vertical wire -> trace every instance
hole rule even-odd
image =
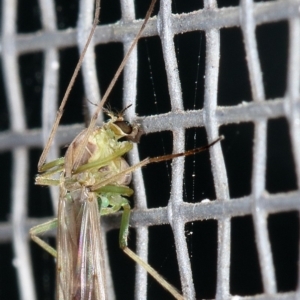
[[[92,116],[95,110],[95,104],[99,103],[101,99],[100,91],[100,87],[98,81],[96,66],[96,58],[95,53],[94,38],[92,38],[84,58],[81,69],[83,76],[83,82],[84,86],[85,96],[88,101],[84,102],[87,106],[90,118]],[[94,9],[95,7],[94,0],[81,0],[79,7],[79,15],[77,25],[77,41],[80,55],[81,54],[85,45],[92,26],[94,15]],[[102,124],[103,120],[102,114],[100,114],[97,123]],[[101,19],[101,10],[100,12],[100,21]]]
[[[130,56],[124,69],[124,81],[123,104],[126,107],[131,104],[132,105],[126,112],[129,121],[131,121],[135,118],[137,90],[137,69],[138,65],[137,50],[137,45]],[[133,174],[134,193],[135,207],[138,209],[147,209],[147,199],[144,182],[141,169],[137,169]],[[149,243],[148,228],[140,226],[136,230],[136,252],[139,257],[146,262],[148,261],[148,247]],[[147,273],[138,263],[136,266],[135,281],[135,299],[147,299]],[[135,20],[134,0],[121,0],[122,21],[125,23]],[[135,166],[140,160],[137,146],[135,143],[133,149],[128,153],[130,164]],[[131,33],[124,37],[123,43],[124,45],[124,54],[128,51],[134,37]]]
[[[286,97],[284,105],[286,116],[289,122],[292,147],[293,154],[295,163],[298,189],[300,189],[300,120],[300,54],[299,50],[300,46],[300,20],[298,16],[298,18],[289,19],[289,45],[288,60],[287,83],[287,88]],[[300,270],[299,259],[300,257],[298,253],[298,276],[297,295],[299,299],[300,293]]]
[[[218,137],[218,125],[216,117],[218,86],[220,47],[220,33],[218,29],[213,29],[206,31],[206,54],[205,77],[204,109],[204,121],[208,137],[208,141],[210,142]],[[217,278],[216,299],[226,299],[229,295],[230,250],[230,236],[231,232],[230,217],[223,215],[218,221],[218,238],[217,261]],[[226,170],[220,143],[210,149],[210,153],[212,164],[212,170],[216,192],[217,201],[224,201],[229,200],[229,194]],[[217,2],[214,0],[206,0],[204,3],[204,9],[208,11],[217,7]]]
[[[57,108],[58,92],[59,61],[58,55],[58,51],[55,46],[47,48],[44,54],[45,59],[44,66],[44,82],[42,96],[42,132],[44,145],[45,145],[49,136],[53,124],[56,117]],[[39,0],[43,29],[46,32],[54,32],[57,30],[56,23],[56,18],[54,2],[51,0]],[[52,204],[55,213],[55,215],[58,209],[58,202],[59,194],[58,187],[51,186],[50,189]],[[47,161],[51,161],[55,159],[59,156],[59,150],[54,138],[53,143],[48,154]]]
[[[276,293],[276,284],[275,273],[271,248],[267,226],[267,214],[263,209],[260,200],[265,190],[266,151],[267,135],[267,121],[265,120],[255,121],[254,145],[253,154],[252,187],[252,210],[255,232],[255,236],[259,259],[263,283],[264,291],[269,294]],[[242,0],[240,13],[241,27],[243,32],[246,54],[248,68],[250,79],[253,101],[262,103],[265,98],[265,94],[263,84],[262,72],[260,66],[258,53],[255,34],[255,23],[253,13],[253,4],[252,0]]]
[[[187,246],[185,235],[185,224],[178,213],[179,207],[183,202],[183,192],[184,158],[178,158],[173,160],[172,165],[172,177],[171,196],[168,205],[168,219],[173,230],[177,255],[178,264],[183,294],[186,299],[195,299],[195,292],[191,267]],[[181,85],[178,70],[174,40],[174,34],[172,30],[171,15],[171,0],[167,0],[160,3],[160,10],[157,23],[159,35],[161,39],[163,54],[167,76],[169,94],[170,94],[171,105],[172,111],[183,110],[183,103]],[[173,132],[173,153],[184,151],[185,139],[185,134],[184,129],[179,129],[174,131]]]
[[[13,236],[13,246],[15,255],[13,263],[16,269],[19,289],[21,299],[36,299],[33,276],[28,239],[28,234],[25,224],[27,216],[28,184],[28,152],[26,148],[21,147],[13,151],[12,193],[12,214]],[[18,68],[18,59],[15,45],[17,17],[16,15],[17,9],[17,5],[16,0],[6,0],[3,2],[2,41],[2,51],[4,78],[4,83],[7,95],[11,130],[14,132],[23,132],[26,128],[24,103],[21,90],[21,86]]]

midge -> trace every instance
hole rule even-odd
[[[151,158],[147,158],[136,165],[130,167],[122,156],[133,148],[133,142],[139,142],[141,131],[138,124],[130,124],[124,120],[123,114],[126,108],[120,114],[114,114],[105,110],[111,119],[101,127],[95,126],[97,118],[112,88],[123,68],[130,53],[136,44],[151,14],[156,0],[152,0],[144,22],[130,49],[126,55],[102,100],[97,107],[89,126],[78,135],[69,146],[64,157],[44,164],[52,141],[54,137],[66,102],[75,78],[81,65],[84,55],[98,22],[100,4],[97,0],[93,28],[60,107],[48,141],[40,158],[36,180],[36,184],[49,186],[54,185],[59,186],[60,193],[57,218],[32,228],[30,234],[32,239],[57,259],[56,266],[56,299],[62,300],[77,299],[83,300],[87,299],[96,300],[108,299],[105,280],[105,274],[101,243],[100,216],[114,213],[122,209],[123,211],[120,228],[119,239],[120,248],[129,256],[140,265],[177,299],[185,299],[182,295],[150,266],[127,247],[127,242],[130,213],[130,206],[127,198],[133,194],[133,190],[129,186],[132,172],[137,169],[150,163],[168,160],[178,157],[192,155],[204,151],[222,139],[222,136],[207,146],[180,153]],[[56,250],[38,237],[38,235],[57,227],[57,246]]]

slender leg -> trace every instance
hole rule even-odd
[[[127,241],[129,229],[129,222],[131,210],[130,205],[127,203],[123,205],[123,212],[122,217],[119,234],[119,244],[121,249],[124,250],[125,247],[127,247]]]
[[[44,249],[54,257],[56,258],[57,256],[57,251],[52,247],[37,236],[39,234],[41,234],[51,230],[55,228],[57,228],[57,218],[54,219],[49,221],[31,228],[29,232],[31,239]]]
[[[147,263],[144,261],[137,255],[131,250],[127,247],[127,241],[129,225],[130,211],[130,204],[126,203],[122,205],[123,207],[123,211],[120,229],[119,236],[119,240],[120,248],[132,259],[137,263],[143,267],[154,279],[173,295],[176,299],[180,300],[184,300],[183,296],[179,293],[175,287],[170,284],[155,270]]]

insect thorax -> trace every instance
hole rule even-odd
[[[76,174],[76,181],[82,182],[86,181],[87,185],[91,185],[113,176],[128,168],[128,164],[122,156],[132,149],[132,140],[139,139],[141,131],[138,125],[132,125],[124,120],[123,117],[117,116],[119,117],[113,117],[101,127],[96,127],[93,131],[89,138],[80,162],[78,170],[84,169],[84,172],[80,172]],[[70,145],[65,156],[65,168],[72,167],[80,150],[80,146],[85,137],[87,130],[85,128],[74,140]],[[122,177],[112,184],[123,185],[128,185],[131,180],[131,173]],[[131,141],[125,141],[122,139],[128,139]]]

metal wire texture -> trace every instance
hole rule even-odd
[[[169,131],[172,135],[166,135],[166,151],[184,152],[194,132],[211,142],[221,134],[225,134],[225,141],[214,146],[204,158],[209,165],[203,168],[212,184],[206,192],[201,173],[188,183],[187,159],[179,158],[162,167],[167,174],[167,191],[155,183],[151,186],[146,181],[145,174],[152,167],[135,171],[133,182],[135,193],[131,224],[135,231],[132,241],[139,256],[145,260],[152,255],[152,246],[159,249],[164,240],[153,237],[168,224],[167,232],[175,245],[176,259],[171,273],[178,273],[180,279],[174,279],[186,299],[206,298],[225,299],[296,299],[300,298],[299,271],[299,229],[298,212],[300,208],[300,18],[300,0],[263,1],[256,3],[251,0],[226,1],[204,0],[202,4],[195,1],[197,10],[175,11],[170,0],[161,0],[157,15],[149,20],[138,49],[133,52],[124,70],[124,84],[112,99],[123,97],[122,106],[132,105],[127,114],[129,120],[139,122],[147,136],[129,155],[130,164],[136,164],[143,157],[157,154],[149,150],[161,143],[161,137],[151,141],[152,134]],[[77,54],[83,47],[93,19],[94,5],[93,0],[81,0],[74,10],[79,17],[70,25],[61,25],[57,11],[59,5],[50,0],[32,1],[39,24],[37,29],[23,32],[18,18],[25,12],[17,1],[3,0],[1,4],[1,39],[0,49],[2,69],[1,104],[1,124],[0,143],[2,171],[2,183],[0,237],[1,246],[0,299],[52,299],[54,294],[53,271],[38,270],[41,262],[35,258],[44,251],[29,243],[28,229],[52,217],[49,212],[38,214],[33,206],[51,210],[50,205],[43,204],[47,191],[36,192],[39,187],[33,188],[33,177],[36,171],[29,163],[32,159],[35,164],[55,118],[58,104],[65,84],[61,79],[66,71],[71,73],[73,67],[66,65],[70,52],[61,53],[72,46]],[[105,0],[101,12],[101,19],[83,65],[79,81],[85,92],[75,89],[66,110],[71,116],[59,129],[48,160],[58,158],[61,147],[69,143],[84,126],[81,114],[83,97],[89,100],[84,103],[90,116],[100,98],[101,72],[98,68],[98,55],[125,52],[142,23],[142,14],[136,17],[134,0],[121,0],[119,6],[120,16],[112,22],[100,24],[105,17]],[[182,71],[181,64],[194,46],[189,46],[184,55],[180,55],[180,40],[195,33],[200,35],[191,39],[203,40],[201,46],[196,48],[196,58],[201,53],[200,66],[203,70],[203,76],[197,80],[202,83],[200,100],[191,101],[184,87],[189,70]],[[260,43],[261,28],[275,24],[285,27],[286,49],[268,64],[264,62],[265,53]],[[134,299],[167,299],[167,294],[149,290],[146,274],[140,267],[136,267]],[[242,59],[237,62],[245,65],[241,75],[228,75],[226,68],[235,69],[235,64],[226,63],[225,56],[234,61],[236,52],[228,56],[228,51],[234,51],[225,42],[228,32],[232,32],[240,44]],[[253,242],[254,259],[243,271],[242,254],[235,245],[238,238]],[[274,227],[286,229],[282,236],[294,236],[292,245],[274,240],[272,230],[273,215],[288,216]],[[110,297],[133,299],[124,286],[124,273],[121,280],[112,275]],[[202,245],[191,246],[186,231],[192,223],[192,233],[200,239],[198,229],[205,233],[205,227],[199,221],[214,227],[207,232],[207,240],[201,236]],[[150,88],[142,87],[138,84],[142,75],[140,49],[147,38],[145,61]],[[120,214],[103,218],[103,230],[109,235],[111,229],[119,227]],[[207,252],[212,252],[214,263],[205,267],[205,256],[198,265],[193,264],[207,245],[213,245]],[[271,136],[280,144],[289,144],[280,158],[272,150]],[[275,44],[268,47],[280,48],[282,42],[278,26],[265,36],[275,35]],[[276,83],[267,80],[270,73],[276,73],[283,82],[280,92]],[[57,209],[58,192],[54,188],[51,193],[53,216]],[[290,255],[293,259],[288,272],[283,264],[276,263],[282,258]],[[27,74],[22,64],[38,64],[35,74]],[[247,235],[240,226],[246,219],[252,234]],[[17,282],[18,288],[7,288],[6,277]],[[161,65],[163,74],[155,75],[155,60]],[[275,67],[282,59],[284,71],[274,68],[269,72],[266,67]],[[154,171],[147,178],[160,180],[160,171]],[[291,175],[285,172],[284,162],[289,162],[292,167]],[[104,52],[101,47],[111,44],[118,49]],[[27,86],[34,90],[35,99],[28,99]],[[233,149],[243,149],[245,156],[237,157]],[[164,92],[159,92],[152,88],[163,82]],[[250,133],[245,139],[239,139],[239,131]],[[151,46],[161,49],[151,58]],[[47,256],[46,260],[54,271],[54,261]],[[295,221],[289,227],[284,225],[288,218]],[[204,268],[200,276],[196,270],[200,264]],[[104,55],[102,62],[115,60]],[[77,110],[80,119],[71,119]],[[151,101],[159,103],[148,110]],[[235,76],[236,83],[230,83],[230,76]],[[190,187],[196,190],[199,186],[200,192],[189,192]],[[285,245],[280,257],[279,244]],[[251,278],[256,278],[258,283],[252,286]],[[289,182],[283,188],[279,180]],[[255,263],[259,271],[250,269]],[[284,283],[283,277],[288,277],[289,284]],[[245,144],[245,148],[239,148],[238,143]],[[101,91],[108,84],[101,83]],[[113,254],[107,254],[111,263]],[[115,270],[123,269],[119,263]],[[232,125],[232,132],[225,131]],[[197,156],[190,163],[196,164]],[[191,63],[197,67],[197,59]],[[241,268],[233,267],[240,262]],[[207,288],[206,279],[211,281]],[[277,169],[273,165],[284,166]]]

